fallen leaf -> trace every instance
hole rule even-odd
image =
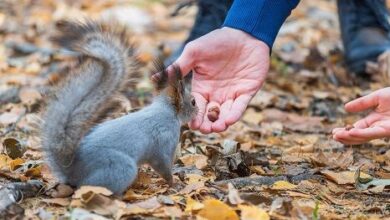
[[[85,220],[107,220],[109,219],[102,216],[92,213],[84,209],[78,208],[74,208],[76,209],[72,209],[70,215],[70,219]]]
[[[18,139],[12,138],[6,138],[5,140],[4,138],[3,145],[4,147],[7,155],[13,159],[20,158],[22,157],[26,150],[26,149]]]
[[[7,167],[8,169],[9,163],[12,159],[8,156],[4,154],[0,154],[0,169],[5,168],[3,167]]]
[[[14,113],[10,112],[6,112],[0,115],[0,125],[7,126],[14,123],[18,120],[19,116],[19,114]]]
[[[225,139],[222,145],[222,149],[221,151],[222,155],[228,155],[233,154],[237,152],[240,146],[240,144],[236,141],[229,139]]]
[[[131,201],[129,202],[142,199],[146,199],[150,197],[149,195],[144,195],[136,193],[133,189],[128,189],[130,190],[127,190],[122,199],[126,201]]]
[[[385,186],[390,186],[390,179],[384,179],[372,178],[371,176],[367,177],[366,178],[360,170],[360,168],[358,168],[355,173],[354,175],[355,187],[359,190],[364,190],[371,186],[375,186],[377,188],[373,190],[376,191],[374,190],[378,191],[383,190]],[[381,186],[383,186],[383,189],[381,189]]]
[[[323,174],[329,179],[337,183],[338,184],[354,184],[355,182],[355,172],[351,171],[334,172],[334,171],[328,170],[321,171],[322,175]],[[371,176],[365,173],[361,172],[361,177],[366,178],[371,178]]]
[[[352,165],[354,161],[353,158],[353,151],[351,147],[350,149],[345,152],[335,152],[337,153],[329,152],[322,152],[322,151],[310,157],[311,160],[314,165],[322,167],[327,166],[325,167],[334,168],[332,169],[338,168],[345,169]]]
[[[239,218],[236,212],[231,207],[220,201],[215,199],[208,199],[208,200],[203,201],[204,207],[203,209],[199,211],[198,215],[206,219],[211,220],[239,220]]]
[[[294,189],[298,186],[296,185],[292,184],[286,181],[277,181],[272,185],[271,189],[276,190],[289,190]]]
[[[228,199],[230,203],[230,204],[235,205],[236,205],[240,204],[244,202],[240,197],[238,190],[234,188],[233,184],[229,183],[228,186]]]
[[[238,208],[239,209],[241,210],[241,220],[269,220],[270,218],[270,217],[266,211],[255,206],[243,205],[239,205]]]
[[[158,200],[156,196],[153,197],[148,199],[147,200],[136,203],[131,204],[134,205],[146,210],[150,210],[151,211],[156,209],[162,206],[160,202]]]
[[[76,190],[72,198],[79,199],[83,198],[83,196],[92,192],[95,194],[100,194],[106,196],[110,196],[114,194],[109,190],[103,187],[95,186],[81,186],[80,188]]]
[[[201,203],[195,200],[190,197],[187,197],[186,201],[186,205],[185,212],[188,213],[195,211],[196,211],[200,210],[204,208],[204,204]]]
[[[168,196],[162,195],[158,195],[157,197],[157,201],[162,204],[167,205],[173,205],[176,203]]]
[[[197,168],[201,170],[207,167],[207,163],[208,157],[204,155],[200,154],[188,154],[180,158],[180,161],[186,166],[195,165],[196,167]]]
[[[203,182],[198,182],[190,184],[189,184],[184,188],[178,192],[180,193],[178,194],[185,195],[190,194],[191,192],[200,190],[201,189],[205,187],[205,183]]]
[[[41,175],[41,166],[36,166],[38,167],[33,167],[29,169],[25,172],[25,176],[30,177],[40,177]]]
[[[383,192],[386,186],[387,185],[380,185],[373,187],[368,190],[373,193],[378,193],[378,194]]]
[[[55,189],[51,190],[51,192],[49,194],[54,198],[63,198],[68,197],[72,195],[74,191],[73,188],[68,185],[62,184],[58,184]]]
[[[70,199],[68,198],[54,198],[50,199],[42,199],[42,201],[48,204],[52,204],[62,206],[69,206],[70,204]]]
[[[11,171],[15,170],[20,167],[22,166],[22,164],[26,161],[22,160],[24,159],[19,158],[9,161],[8,165],[9,165]]]
[[[171,207],[163,207],[164,211],[164,215],[172,218],[181,218],[183,216],[183,212],[180,208],[173,206]]]

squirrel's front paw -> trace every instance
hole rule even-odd
[[[173,176],[171,175],[169,178],[165,179],[167,183],[169,186],[170,187],[172,187],[174,184]]]

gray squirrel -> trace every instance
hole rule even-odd
[[[120,196],[136,179],[139,165],[147,163],[171,185],[173,183],[172,170],[175,150],[179,140],[181,124],[190,121],[197,113],[196,101],[189,91],[185,89],[179,67],[173,67],[175,74],[168,74],[164,67],[155,80],[155,87],[157,94],[150,105],[136,112],[115,119],[102,122],[107,114],[115,105],[116,96],[120,93],[132,73],[137,71],[137,64],[134,50],[128,42],[129,36],[125,28],[121,28],[116,25],[105,25],[101,22],[89,21],[84,22],[62,21],[57,24],[57,33],[52,40],[61,46],[81,54],[79,65],[71,70],[67,77],[60,82],[53,97],[48,102],[41,127],[42,139],[42,147],[51,170],[60,181],[77,187],[84,185],[104,186]]]

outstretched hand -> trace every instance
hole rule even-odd
[[[193,74],[192,85],[192,91],[199,109],[198,114],[190,123],[191,129],[199,129],[202,133],[221,132],[225,130],[240,119],[248,104],[252,98],[261,87],[266,77],[269,67],[269,47],[264,43],[239,30],[225,27],[214,31],[189,43],[185,47],[181,55],[174,63],[180,66],[182,72],[185,76],[192,70]],[[220,111],[218,119],[212,123],[207,116],[207,110],[214,107],[218,107]]]
[[[332,133],[334,139],[341,142],[345,144],[359,144],[375,139],[387,137],[390,137],[390,87],[378,90],[366,96],[357,99],[350,102],[345,105],[345,109],[349,112],[360,112],[369,109],[374,109],[369,115],[353,124],[353,128],[349,129],[343,128],[335,128]]]

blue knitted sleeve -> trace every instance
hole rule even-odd
[[[296,7],[300,0],[234,0],[234,1],[228,13],[223,26],[241,30],[266,43],[271,49],[278,32],[283,23],[290,14],[292,10]]]

